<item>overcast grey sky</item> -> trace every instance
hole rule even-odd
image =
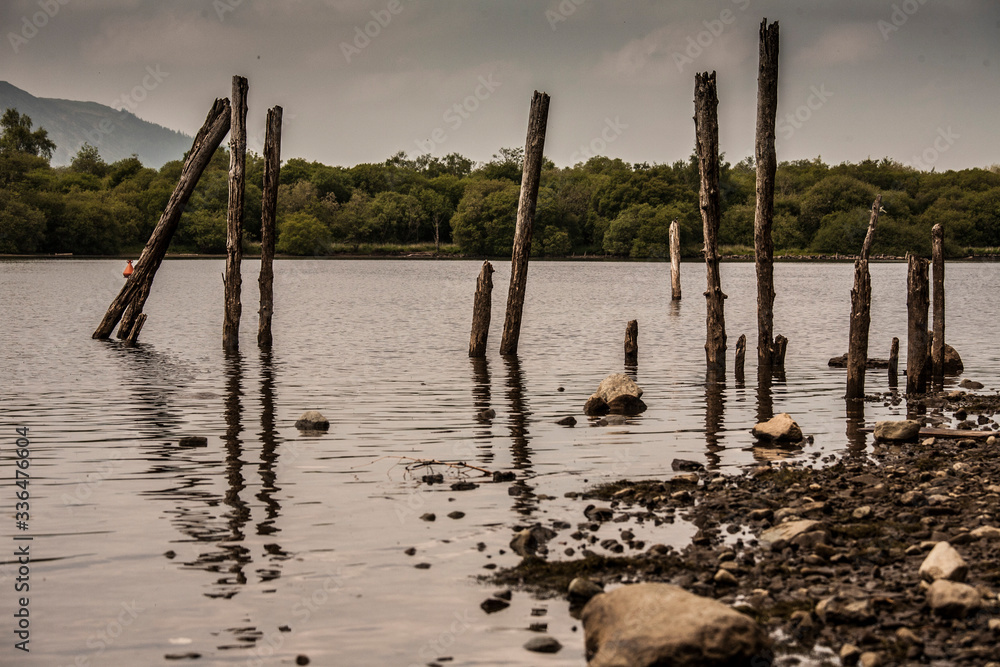
[[[248,76],[250,147],[260,149],[266,109],[278,103],[284,108],[283,155],[343,165],[381,161],[400,150],[409,154],[457,152],[483,162],[503,146],[523,146],[532,90],[543,90],[551,96],[546,153],[560,167],[588,158],[594,151],[631,162],[671,162],[688,157],[693,148],[693,84],[695,71],[718,70],[721,151],[733,162],[753,153],[758,30],[761,17],[780,21],[778,160],[821,157],[830,163],[887,156],[925,168],[954,169],[1000,163],[1000,134],[995,117],[1000,104],[1000,4],[994,0],[687,0],[651,2],[583,0],[196,0],[4,0],[0,13],[4,42],[0,49],[0,77],[37,96],[89,100],[132,109],[138,117],[194,135],[215,97],[229,96],[232,74]]]

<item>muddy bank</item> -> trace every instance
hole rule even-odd
[[[694,462],[677,466],[690,469],[664,481],[621,481],[580,491],[588,509],[576,525],[548,525],[520,565],[485,577],[490,584],[527,590],[543,597],[566,597],[570,580],[583,575],[606,587],[635,582],[667,582],[734,606],[761,622],[775,640],[776,664],[795,664],[806,655],[816,664],[853,664],[864,654],[863,664],[884,666],[909,664],[978,665],[1000,662],[1000,556],[1000,449],[996,437],[982,438],[924,438],[914,443],[872,446],[865,455],[825,458],[816,469],[801,463],[757,467],[736,476],[707,471]],[[931,608],[931,594],[919,571],[932,548],[942,540],[951,543],[968,567],[963,581],[979,593],[972,606]],[[994,431],[1000,397],[956,394],[928,401],[932,406],[944,399],[946,412]],[[635,534],[656,535],[650,526],[689,520],[698,530],[691,543],[680,549],[636,539]],[[607,537],[609,524],[617,538]]]

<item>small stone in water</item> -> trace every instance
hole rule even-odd
[[[453,511],[447,515],[449,518],[457,520],[463,518],[465,515],[465,513],[461,511]]]
[[[415,565],[414,567],[418,569],[430,569],[431,565],[430,563],[423,562]]]
[[[486,614],[491,614],[503,610],[510,606],[510,603],[497,598],[490,598],[483,601],[480,606]]]
[[[523,645],[525,649],[533,652],[546,653],[555,653],[562,649],[562,645],[555,638],[547,636],[542,637],[537,637],[530,640]]]
[[[411,556],[415,555],[416,551],[416,547],[408,547],[404,552],[406,555]]]
[[[419,518],[424,521],[432,522],[436,520],[436,515],[433,513],[426,513],[422,515]]]
[[[310,664],[310,659],[305,654],[301,654],[296,657],[296,665],[302,666]]]

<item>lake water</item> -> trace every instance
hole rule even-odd
[[[684,301],[671,304],[668,263],[535,262],[531,265],[518,358],[498,356],[510,264],[497,261],[489,358],[476,365],[467,356],[473,292],[480,261],[276,261],[274,347],[269,356],[256,349],[258,262],[244,261],[242,353],[228,360],[222,352],[222,260],[167,260],[157,275],[138,348],[89,338],[121,284],[122,261],[0,261],[0,450],[3,554],[2,664],[77,665],[162,665],[167,654],[199,653],[197,664],[289,665],[302,653],[316,665],[423,665],[447,656],[453,665],[583,665],[583,631],[562,600],[537,600],[516,591],[510,608],[488,616],[478,606],[495,589],[476,583],[486,564],[515,565],[508,543],[517,524],[583,521],[583,503],[563,494],[617,478],[670,477],[673,458],[695,459],[732,473],[776,454],[755,448],[748,432],[761,412],[789,412],[815,443],[790,455],[812,463],[824,454],[863,453],[863,436],[848,437],[843,370],[827,368],[827,359],[846,352],[853,264],[787,263],[776,265],[775,331],[789,337],[785,379],[760,393],[756,385],[754,265],[723,263],[730,370],[739,333],[748,335],[746,387],[733,381],[706,389],[704,363],[704,265],[683,263]],[[963,354],[967,376],[1000,390],[1000,348],[995,343],[995,295],[1000,293],[1000,268],[997,264],[949,263],[947,340]],[[14,576],[14,457],[16,427],[30,428],[30,656],[13,650]],[[638,381],[649,409],[622,427],[590,428],[581,407],[603,377],[622,370],[624,328],[630,318],[639,320]],[[901,370],[906,348],[905,263],[872,264],[873,304],[870,355],[886,357],[892,336],[901,338]],[[453,491],[457,472],[438,467],[448,483],[428,486],[393,456],[462,460],[485,469],[517,472],[517,484],[484,482],[473,490]],[[646,541],[682,545],[694,531],[680,520],[674,525],[634,527]],[[537,655],[520,648],[539,621],[566,647],[557,655]],[[326,435],[301,435],[293,422],[306,409],[320,409],[332,422]],[[866,405],[867,421],[905,415],[905,406]],[[868,371],[868,393],[888,390],[885,371]],[[208,447],[179,448],[184,435],[207,436]],[[581,422],[573,429],[553,423],[571,413]],[[485,407],[497,410],[489,423],[475,419]],[[551,557],[564,557],[557,538]]]

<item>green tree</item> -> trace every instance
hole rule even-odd
[[[109,169],[108,165],[101,157],[97,148],[85,142],[71,161],[70,168],[73,171],[92,175],[102,179],[108,173]]]
[[[0,152],[19,152],[42,157],[47,160],[51,158],[56,146],[48,137],[48,132],[43,128],[32,131],[32,122],[29,116],[19,113],[15,108],[7,108],[0,120],[0,127],[2,131],[0,138]]]
[[[328,254],[330,250],[330,232],[317,218],[306,213],[299,212],[284,216],[278,223],[276,250],[281,253],[296,255],[321,255]]]

